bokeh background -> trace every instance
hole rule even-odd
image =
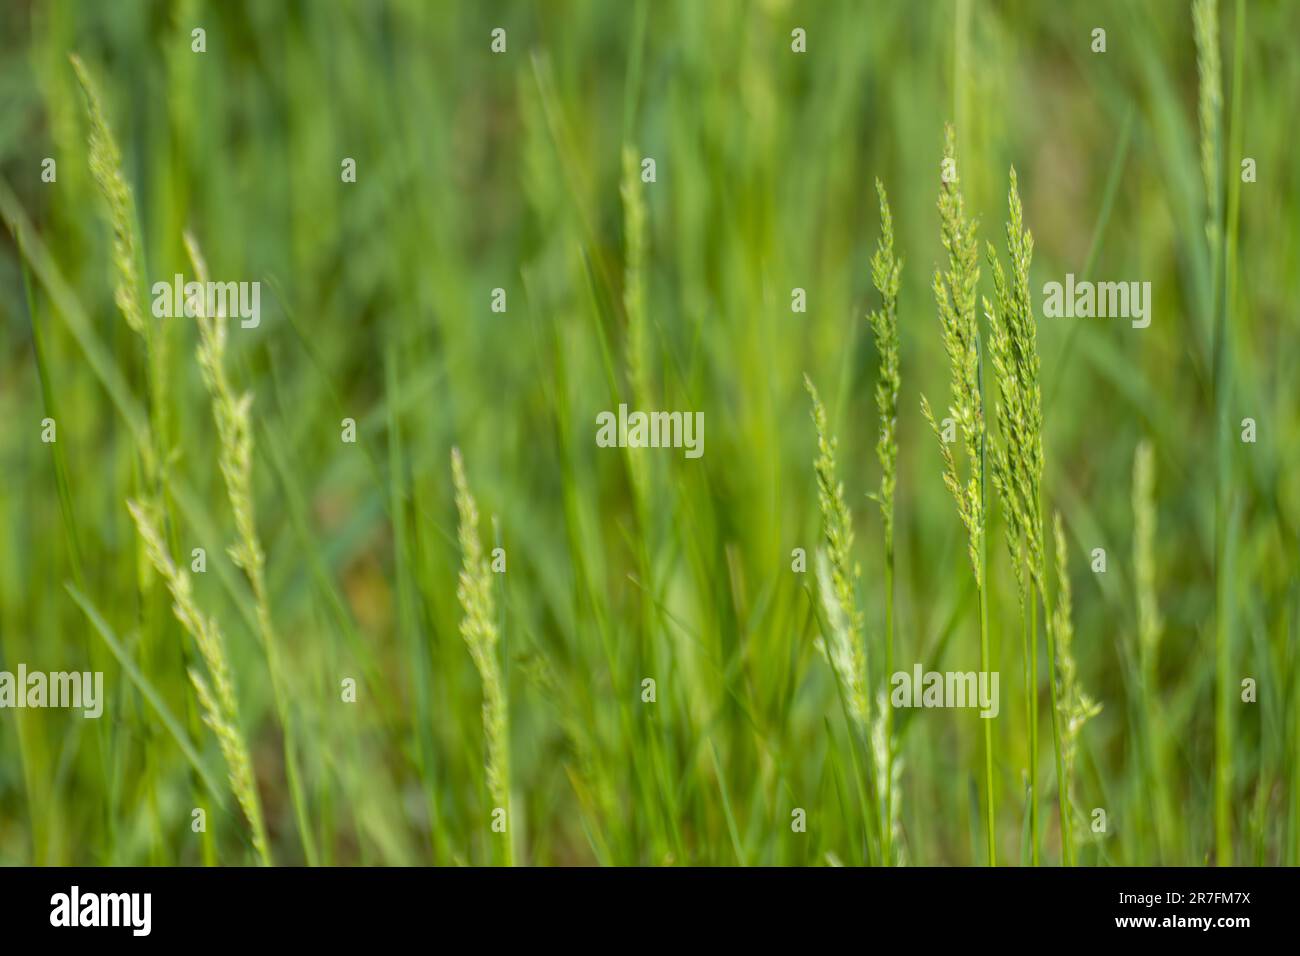
[[[815,436],[801,379],[807,372],[827,402],[855,527],[873,692],[880,689],[884,605],[873,392],[879,363],[865,314],[879,304],[868,269],[879,226],[873,179],[889,189],[903,269],[896,658],[900,668],[975,670],[979,620],[963,536],[918,399],[946,403],[947,369],[930,281],[942,258],[936,204],[944,122],[955,123],[960,181],[982,237],[1003,249],[1008,167],[1015,166],[1036,248],[1032,285],[1077,278],[1151,281],[1154,319],[1145,331],[1115,319],[1041,319],[1049,507],[1062,512],[1070,545],[1079,681],[1104,708],[1083,732],[1073,802],[1083,826],[1104,807],[1109,827],[1083,840],[1080,863],[1295,863],[1300,855],[1300,697],[1296,360],[1300,167],[1291,149],[1300,4],[1222,2],[1222,184],[1240,203],[1235,285],[1218,345],[1191,10],[1187,2],[443,2],[4,2],[0,12],[0,663],[0,669],[104,670],[108,702],[98,722],[61,710],[0,711],[0,862],[7,864],[244,864],[255,860],[213,736],[201,723],[183,667],[196,655],[144,561],[125,503],[142,485],[140,458],[101,370],[115,367],[140,408],[149,408],[141,343],[114,308],[111,233],[87,163],[87,113],[67,54],[77,52],[100,87],[138,209],[145,284],[189,272],[181,233],[192,230],[218,279],[262,282],[261,327],[231,330],[232,376],[254,396],[256,513],[285,658],[314,846],[309,857],[287,797],[283,741],[245,580],[224,552],[235,536],[190,322],[165,320],[171,542],[209,554],[195,593],[224,630],[277,862],[470,865],[497,860],[486,788],[480,681],[461,635],[449,449],[462,449],[489,541],[509,556],[495,589],[511,718],[512,840],[516,861],[531,864],[853,864],[872,859],[857,792],[863,772],[825,660],[817,653]],[[922,865],[983,863],[981,722],[971,710],[898,713],[901,859]],[[656,160],[657,182],[644,184],[647,372],[658,407],[705,412],[705,456],[646,450],[647,507],[635,507],[627,455],[595,446],[595,414],[628,400],[623,147]],[[995,779],[999,860],[1027,860],[1021,623],[995,506],[990,540],[993,658],[1002,676]],[[1145,438],[1155,449],[1155,587],[1164,624],[1152,687],[1138,675],[1132,484],[1135,447]],[[1045,666],[1040,675],[1044,863],[1060,859]],[[1169,761],[1158,775],[1141,748],[1144,690],[1157,702]],[[143,693],[146,685],[175,717],[217,786],[200,777]],[[137,672],[131,676],[64,585],[86,596]],[[1229,842],[1215,833],[1215,774],[1227,774]],[[1215,354],[1225,361],[1227,443],[1215,423]],[[1257,181],[1232,188],[1243,155],[1257,161]],[[359,423],[356,445],[339,441],[343,417]],[[1258,681],[1258,702],[1238,701],[1244,677]],[[808,549],[809,573],[791,571],[794,547]],[[1256,419],[1258,441],[1239,441],[1241,418]],[[57,419],[57,444],[39,440],[45,416]],[[207,832],[191,832],[193,807],[208,809]],[[791,312],[792,288],[807,290],[807,313]],[[356,159],[356,183],[340,182],[342,158]],[[792,29],[807,30],[807,53],[791,52]],[[346,677],[358,681],[356,704],[339,700]],[[643,678],[656,679],[657,702],[641,703]],[[1088,567],[1095,547],[1108,552],[1104,575]],[[507,30],[507,52],[490,52],[495,27]],[[791,832],[794,807],[807,811],[807,833]],[[1107,30],[1106,53],[1091,52],[1093,28]],[[1216,548],[1216,499],[1230,538]],[[506,290],[507,312],[490,310],[492,289]],[[1216,612],[1228,633],[1216,666]]]

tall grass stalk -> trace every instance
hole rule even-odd
[[[1229,180],[1225,219],[1225,241],[1223,251],[1224,286],[1218,326],[1216,364],[1220,373],[1216,387],[1221,446],[1218,461],[1218,481],[1221,488],[1230,489],[1232,480],[1229,406],[1233,398],[1235,363],[1232,326],[1228,322],[1237,310],[1238,260],[1242,177],[1234,175]],[[1234,158],[1241,156],[1243,151],[1242,114],[1245,52],[1246,8],[1244,0],[1236,0],[1231,108],[1228,125],[1228,145]],[[1230,660],[1234,599],[1230,591],[1231,568],[1235,562],[1235,521],[1228,517],[1223,537],[1225,557],[1220,573],[1223,583],[1221,605],[1225,619],[1224,662],[1219,683],[1226,714],[1231,703],[1234,687],[1228,674]],[[1234,517],[1239,499],[1232,495],[1225,509]],[[1231,775],[1231,766],[1225,761],[1219,761]],[[1231,776],[1226,789],[1230,797]]]
[[[1061,845],[1061,863],[1067,866],[1072,865],[1072,853],[1073,839],[1071,831],[1072,821],[1069,811],[1066,789],[1066,775],[1064,759],[1063,731],[1060,720],[1061,706],[1059,690],[1059,656],[1056,644],[1055,623],[1057,618],[1053,611],[1045,579],[1039,586],[1039,598],[1043,604],[1043,622],[1046,639],[1049,676],[1049,694],[1054,756],[1057,776],[1057,788]],[[1039,500],[1037,525],[1041,529],[1043,525],[1041,518],[1042,507],[1041,496]],[[1036,640],[1036,636],[1031,633],[1031,638]]]
[[[847,701],[851,723],[864,741],[868,732],[869,701],[866,689],[867,664],[864,646],[862,617],[856,606],[855,585],[861,571],[851,558],[854,536],[843,484],[837,477],[836,453],[837,439],[830,433],[825,409],[811,380],[805,377],[805,386],[810,396],[818,443],[818,455],[815,462],[825,561],[819,564],[819,589],[830,632],[821,647]]]
[[[991,245],[986,249],[994,281],[994,300],[983,302],[990,327],[989,350],[997,384],[997,418],[1002,442],[993,446],[993,481],[1001,500],[1006,521],[1006,537],[1021,599],[1022,632],[1027,631],[1027,711],[1029,720],[1031,851],[1032,862],[1039,862],[1039,833],[1037,747],[1038,706],[1037,620],[1038,602],[1042,602],[1048,657],[1051,718],[1060,818],[1062,863],[1069,865],[1074,854],[1058,682],[1062,663],[1058,655],[1056,630],[1061,617],[1053,612],[1049,588],[1043,498],[1045,462],[1041,368],[1029,276],[1034,246],[1032,234],[1025,228],[1015,168],[1009,171],[1007,239],[1009,268],[1005,271]]]
[[[926,396],[921,396],[922,412],[938,439],[944,468],[944,482],[956,502],[958,514],[968,534],[968,549],[979,603],[981,671],[990,671],[985,514],[986,429],[983,410],[980,336],[976,311],[976,290],[979,277],[976,223],[966,217],[955,164],[955,135],[951,123],[945,130],[944,165],[945,175],[938,202],[941,220],[941,240],[948,257],[948,272],[934,271],[933,287],[951,373],[949,414],[960,431],[968,461],[968,473],[964,481]],[[983,721],[985,765],[985,816],[989,866],[996,865],[996,847],[992,729],[989,721]]]
[[[871,263],[873,284],[882,297],[882,307],[869,316],[880,361],[880,372],[875,394],[880,421],[876,450],[881,467],[880,489],[876,497],[882,514],[885,571],[884,679],[887,683],[894,671],[894,592],[895,588],[894,507],[898,450],[897,415],[900,386],[900,353],[897,323],[897,302],[901,279],[902,261],[895,257],[892,215],[884,185],[877,178],[876,187],[880,205],[881,233]],[[882,799],[881,824],[882,856],[887,863],[893,861],[893,821],[896,815],[894,788],[895,744],[893,734],[892,707],[881,704],[881,733],[873,735],[873,749],[880,754]]]
[[[1216,836],[1221,848],[1217,855],[1221,863],[1234,863],[1230,811],[1233,785],[1232,710],[1235,688],[1231,671],[1236,608],[1232,582],[1236,556],[1236,531],[1240,502],[1233,483],[1230,407],[1234,399],[1235,371],[1234,326],[1229,323],[1237,307],[1238,255],[1241,177],[1229,176],[1222,234],[1221,263],[1216,271],[1221,275],[1221,290],[1216,301],[1214,372],[1218,452],[1216,475],[1216,661],[1218,695],[1216,713]],[[1227,141],[1233,157],[1242,156],[1242,109],[1244,62],[1245,2],[1236,0],[1231,109],[1229,115]],[[1206,29],[1205,48],[1210,51],[1212,38],[1216,41],[1207,59],[1217,57],[1217,26]],[[1207,22],[1217,17],[1217,7],[1204,14]],[[1218,148],[1221,156],[1223,147],[1221,138]]]
[[[512,834],[516,824],[511,815],[508,698],[497,657],[500,632],[497,623],[491,570],[479,537],[479,511],[469,487],[460,450],[453,448],[451,455],[453,481],[459,520],[459,539],[463,562],[457,593],[463,612],[460,629],[481,680],[483,693],[482,714],[486,752],[486,784],[494,809],[505,810],[506,831],[503,835],[503,847],[498,857],[505,866],[513,864]]]
[[[854,536],[843,484],[838,480],[836,458],[837,440],[830,432],[825,409],[811,380],[805,375],[805,386],[810,396],[819,452],[815,462],[823,545],[816,553],[815,564],[819,595],[826,621],[825,632],[816,643],[831,669],[850,730],[852,759],[856,769],[860,750],[866,762],[872,759],[872,731],[870,719],[870,701],[867,688],[868,674],[862,616],[856,604],[855,588],[861,570],[852,557]],[[872,800],[862,806],[863,822],[869,834],[878,834],[876,805],[882,784],[859,780],[859,794],[872,793]],[[872,763],[868,762],[863,773],[870,776]]]
[[[226,370],[227,317],[222,314],[207,315],[206,295],[192,303],[199,332],[197,356],[203,382],[209,394],[218,435],[220,469],[235,522],[238,541],[227,550],[233,562],[244,572],[253,594],[259,638],[267,659],[274,704],[284,733],[285,769],[298,832],[309,866],[318,862],[301,779],[296,721],[290,707],[286,680],[265,577],[265,557],[256,528],[252,471],[253,461],[253,439],[251,423],[252,392],[236,395]],[[200,286],[206,290],[210,278],[207,265],[194,237],[187,232],[183,241]]]
[[[625,363],[628,386],[634,403],[640,407],[650,407],[650,382],[647,364],[647,336],[645,306],[644,267],[646,255],[646,206],[640,181],[637,154],[630,145],[625,144],[621,153],[622,171],[620,190],[623,211],[625,254],[623,304],[626,320]],[[631,449],[624,456],[633,487],[638,521],[642,522],[642,535],[646,530],[644,526],[646,500],[649,490],[649,478],[645,456],[638,455]]]
[[[148,426],[144,433],[137,432],[137,450],[140,472],[138,494],[157,507],[165,539],[174,549],[177,531],[167,479],[170,450],[167,339],[167,328],[152,320],[144,306],[145,271],[143,245],[134,196],[123,173],[121,154],[106,114],[98,86],[78,55],[69,53],[69,61],[82,92],[89,129],[88,144],[88,167],[101,197],[111,232],[115,305],[128,327],[144,344],[146,389],[148,396]],[[146,555],[137,553],[136,582],[144,612],[146,638],[141,655],[147,667],[151,653],[172,654],[178,679],[183,681],[190,662],[183,646],[172,642],[168,631],[165,593],[152,573]],[[145,784],[151,805],[155,805],[158,782],[151,760],[146,762]],[[188,706],[188,718],[193,732],[199,733],[197,712]],[[199,780],[191,780],[196,796],[199,790]],[[104,740],[97,731],[96,741],[102,749]],[[205,830],[205,853],[211,841]]]
[[[1216,860],[1222,866],[1233,862],[1231,811],[1232,772],[1231,725],[1231,629],[1230,584],[1226,570],[1231,562],[1228,513],[1231,506],[1228,409],[1232,390],[1232,372],[1226,323],[1226,304],[1220,304],[1223,283],[1222,242],[1222,79],[1217,0],[1192,0],[1192,15],[1198,67],[1198,108],[1201,166],[1204,180],[1207,218],[1205,227],[1211,282],[1211,308],[1214,319],[1212,362],[1215,410],[1215,704],[1214,819]]]
[[[996,383],[996,417],[1002,442],[992,445],[992,480],[1003,509],[1006,540],[1017,585],[1024,651],[1027,724],[1029,731],[1029,801],[1031,860],[1037,866],[1040,852],[1039,781],[1037,762],[1038,691],[1037,636],[1037,593],[1045,579],[1043,535],[1039,509],[1041,480],[1043,475],[1042,408],[1040,369],[1029,279],[1033,248],[1033,237],[1025,228],[1014,167],[1009,175],[1007,239],[1010,275],[1005,271],[991,243],[987,245],[987,256],[993,275],[994,301],[983,300],[989,331],[988,349]]]
[[[1041,399],[1032,311],[1028,291],[1028,269],[1032,254],[1032,237],[1020,228],[1020,211],[1013,169],[1009,203],[1013,217],[1007,228],[1011,266],[1010,284],[992,244],[987,245],[987,257],[993,273],[995,300],[983,299],[989,328],[988,349],[996,383],[995,416],[1002,442],[992,444],[991,478],[1003,509],[1005,538],[1017,587],[1024,655],[1027,728],[1029,732],[1029,803],[1031,862],[1039,864],[1038,770],[1035,732],[1037,725],[1037,646],[1036,623],[1037,595],[1028,589],[1038,578],[1042,564],[1042,545],[1036,521],[1037,488],[1041,458]]]
[[[188,573],[175,565],[159,531],[156,506],[129,500],[127,504],[149,560],[164,582],[173,599],[173,613],[195,642],[208,674],[207,679],[193,667],[189,673],[205,723],[215,734],[227,766],[231,788],[251,828],[254,847],[262,864],[270,866],[272,862],[262,810],[247,746],[240,724],[239,710],[224,638],[214,617],[205,616],[195,602]]]
[[[1154,453],[1149,441],[1143,440],[1138,444],[1134,458],[1132,496],[1134,540],[1133,561],[1137,602],[1137,650],[1144,744],[1148,776],[1154,783],[1150,808],[1161,862],[1169,863],[1173,848],[1172,822],[1175,818],[1167,781],[1167,737],[1157,684],[1159,649],[1163,628],[1156,591],[1155,544],[1156,540],[1155,477]]]
[[[627,325],[624,352],[626,380],[634,407],[654,408],[646,311],[645,266],[647,255],[647,211],[637,151],[625,142],[621,155],[620,194],[623,214],[625,263],[622,302]],[[641,673],[660,673],[656,643],[658,621],[656,577],[651,556],[657,477],[651,460],[638,449],[625,446],[623,456],[629,477],[637,531],[634,544],[641,586],[639,596],[640,617],[637,670]],[[653,781],[659,792],[649,803],[655,809],[652,819],[661,848],[672,846],[680,853],[677,820],[666,810],[676,801],[666,775],[655,772]],[[662,767],[661,737],[653,723],[639,723],[635,728],[644,733],[643,744],[650,750],[654,767]]]
[[[148,320],[143,301],[143,253],[140,247],[138,219],[133,194],[121,170],[121,154],[105,113],[98,87],[77,54],[69,54],[69,59],[84,96],[89,124],[89,168],[106,207],[108,221],[112,232],[113,264],[115,275],[114,301],[128,327],[142,339],[146,352],[153,445],[141,448],[143,470],[152,494],[160,494],[161,473],[166,461],[166,421],[167,402],[164,390],[166,365],[165,340],[160,327]]]
[[[1072,792],[1078,741],[1084,724],[1100,712],[1101,706],[1081,689],[1077,675],[1077,667],[1073,654],[1072,592],[1068,572],[1068,559],[1062,520],[1059,512],[1054,515],[1053,527],[1058,588],[1055,616],[1049,631],[1056,635],[1056,647],[1060,663],[1060,689],[1058,700],[1063,775],[1057,785],[1066,811],[1070,816],[1070,826],[1062,826],[1068,840],[1065,860],[1068,865],[1076,861],[1079,841],[1073,823],[1073,807]]]

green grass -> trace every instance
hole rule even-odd
[[[1292,379],[1300,353],[1300,176],[1287,139],[1300,13],[1288,4],[1162,0],[1144,4],[659,2],[266,4],[61,2],[0,11],[0,612],[0,669],[103,670],[106,715],[94,722],[64,710],[0,709],[0,864],[1043,865],[1300,863],[1300,410]],[[151,283],[206,272],[219,281],[261,281],[261,326],[152,317]],[[890,673],[991,668],[1002,674],[1000,716],[888,706]],[[1152,324],[1043,316],[1042,284],[1075,279],[1152,282]],[[705,412],[705,453],[595,446],[596,414],[630,408]],[[923,393],[958,431],[937,446],[920,406]],[[949,122],[959,183],[939,180]],[[508,29],[507,53],[489,51],[492,28]],[[1093,28],[1107,29],[1107,52],[1090,52]],[[208,52],[191,53],[190,30],[202,26]]]

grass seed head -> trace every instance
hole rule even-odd
[[[88,118],[90,123],[89,154],[90,171],[106,204],[113,235],[113,253],[116,276],[115,302],[129,327],[143,337],[149,337],[140,291],[139,245],[136,228],[136,211],[132,192],[121,171],[121,155],[107,120],[97,85],[78,56],[70,53],[69,59],[85,97]]]
[[[892,554],[894,521],[894,501],[898,449],[897,432],[897,414],[900,385],[900,364],[897,322],[897,299],[900,286],[902,262],[895,257],[892,216],[883,184],[877,179],[876,186],[880,204],[881,232],[876,251],[871,260],[873,284],[882,297],[882,307],[869,315],[881,364],[875,395],[880,420],[877,451],[882,471],[878,499],[884,523],[886,550]]]
[[[488,791],[496,807],[509,809],[508,701],[497,658],[498,631],[490,565],[484,554],[479,536],[479,511],[469,487],[460,450],[453,449],[451,455],[453,482],[459,521],[459,539],[463,561],[457,593],[462,609],[461,633],[480,676],[483,689],[482,715],[486,742],[486,774]]]
[[[1197,51],[1198,87],[1198,115],[1199,119],[1201,163],[1209,215],[1206,224],[1207,234],[1213,243],[1218,233],[1217,217],[1220,205],[1221,186],[1220,177],[1220,114],[1222,107],[1222,78],[1217,5],[1217,0],[1193,0],[1192,9],[1194,37]]]
[[[196,644],[208,675],[206,679],[195,668],[189,671],[204,721],[217,738],[227,769],[232,790],[250,826],[255,849],[264,865],[271,861],[262,811],[246,743],[240,725],[237,699],[223,635],[215,618],[204,615],[195,602],[188,573],[174,563],[161,536],[158,519],[151,506],[128,500],[127,505],[150,561],[164,581],[172,597],[174,615]]]
[[[979,379],[979,335],[976,311],[976,290],[979,274],[975,223],[967,219],[956,176],[941,185],[938,203],[941,221],[941,241],[948,255],[948,271],[935,270],[933,285],[945,349],[950,363],[951,416],[960,428],[969,464],[969,477],[962,481],[955,459],[943,438],[927,399],[922,395],[922,411],[940,441],[944,465],[944,480],[957,504],[959,514],[968,534],[968,548],[977,585],[983,588],[981,551],[985,524],[982,490],[983,468],[982,457],[985,429]],[[950,123],[945,129],[945,160],[955,164],[955,134]]]
[[[1016,173],[1012,167],[1008,194],[1009,216],[1006,231],[1010,271],[1005,270],[991,243],[985,247],[994,285],[994,300],[983,300],[988,327],[988,352],[996,383],[995,416],[1001,441],[991,445],[992,480],[1005,515],[1007,543],[1023,602],[1026,566],[1033,581],[1041,589],[1045,574],[1043,535],[1039,520],[1039,493],[1044,469],[1043,424],[1039,360],[1029,278],[1033,247],[1033,237],[1024,227]]]
[[[1101,706],[1084,693],[1078,682],[1077,667],[1073,653],[1072,596],[1069,576],[1066,543],[1061,516],[1056,512],[1053,527],[1055,544],[1057,587],[1057,604],[1054,611],[1056,643],[1059,671],[1059,690],[1057,704],[1061,728],[1061,749],[1067,795],[1072,787],[1078,742],[1083,726],[1101,711]],[[1077,834],[1081,828],[1076,827],[1071,830]]]
[[[824,548],[817,551],[817,572],[819,591],[827,617],[830,634],[821,646],[841,687],[859,732],[866,734],[869,703],[865,687],[866,664],[862,635],[862,617],[856,606],[855,584],[859,571],[852,558],[853,535],[852,522],[843,487],[836,474],[836,438],[830,434],[825,409],[811,380],[805,375],[805,385],[812,402],[812,415],[817,432],[818,452],[815,464]]]

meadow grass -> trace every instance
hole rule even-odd
[[[290,710],[288,681],[281,659],[281,650],[272,615],[265,573],[265,557],[256,528],[252,473],[253,431],[251,416],[252,393],[235,394],[225,366],[228,317],[220,313],[209,314],[206,296],[194,303],[199,336],[197,355],[203,381],[210,397],[219,446],[219,466],[239,540],[228,549],[232,562],[247,576],[256,610],[258,633],[267,661],[275,708],[284,733],[285,769],[299,835],[307,863],[314,865],[317,861],[301,780],[295,719]],[[186,232],[183,241],[197,281],[205,290],[212,279],[196,240]]]
[[[194,640],[207,672],[206,678],[195,669],[189,672],[204,720],[217,739],[227,767],[230,786],[251,828],[253,846],[262,864],[271,865],[272,861],[261,804],[246,741],[240,726],[240,714],[233,681],[233,674],[223,636],[215,618],[204,614],[195,603],[189,575],[175,565],[161,536],[158,515],[137,502],[129,501],[128,508],[140,534],[147,556],[171,594],[176,618]]]
[[[1300,863],[1300,500],[1294,480],[1300,419],[1289,372],[1300,357],[1294,229],[1300,185],[1283,122],[1300,68],[1288,45],[1300,24],[1292,6],[1197,0],[1082,5],[693,3],[208,6],[10,4],[0,11],[0,429],[0,668],[103,669],[108,719],[92,723],[59,710],[0,712],[0,863],[105,864],[1225,864]],[[155,319],[148,291],[179,272],[262,284],[262,322],[255,330],[216,315]],[[705,412],[707,452],[595,447],[594,416],[619,405]],[[1043,316],[1042,284],[1065,278],[1152,281],[1152,325]],[[1000,716],[890,705],[894,670],[971,670],[1003,672]],[[935,180],[947,117],[957,181]],[[974,223],[1006,222],[1005,237],[980,247]],[[207,28],[207,53],[190,52],[193,26]],[[496,26],[509,30],[508,53],[488,49]]]
[[[462,458],[458,449],[453,448],[451,457],[453,482],[459,519],[459,537],[464,563],[460,573],[457,594],[463,610],[461,632],[482,682],[482,717],[485,742],[486,787],[493,804],[493,814],[504,811],[506,827],[500,859],[506,866],[512,862],[509,833],[510,803],[510,758],[508,700],[498,659],[500,634],[496,618],[492,574],[481,544],[477,505],[469,487]]]
[[[954,128],[949,124],[945,131],[942,177],[939,199],[942,244],[948,259],[947,273],[935,269],[933,286],[951,377],[949,415],[947,421],[960,433],[968,461],[964,480],[949,446],[949,441],[923,393],[921,397],[922,412],[940,443],[944,483],[953,497],[968,538],[968,549],[978,602],[980,671],[993,671],[990,657],[985,506],[987,455],[983,397],[981,334],[976,309],[979,274],[974,220],[967,219],[957,173]],[[997,865],[992,726],[985,721],[984,734],[986,851],[988,865]]]
[[[881,363],[875,392],[879,421],[876,449],[881,468],[879,492],[876,497],[882,516],[884,557],[884,595],[883,674],[887,678],[894,673],[895,626],[894,603],[895,550],[894,533],[898,449],[897,428],[898,405],[901,382],[897,315],[902,263],[895,255],[892,215],[883,183],[876,179],[876,189],[880,206],[881,233],[871,261],[872,281],[882,300],[882,307],[868,316]],[[883,859],[888,862],[895,859],[892,848],[896,804],[894,776],[895,746],[893,733],[892,706],[881,705],[880,731],[873,734],[873,749],[877,754],[877,772],[881,790],[881,842]]]

